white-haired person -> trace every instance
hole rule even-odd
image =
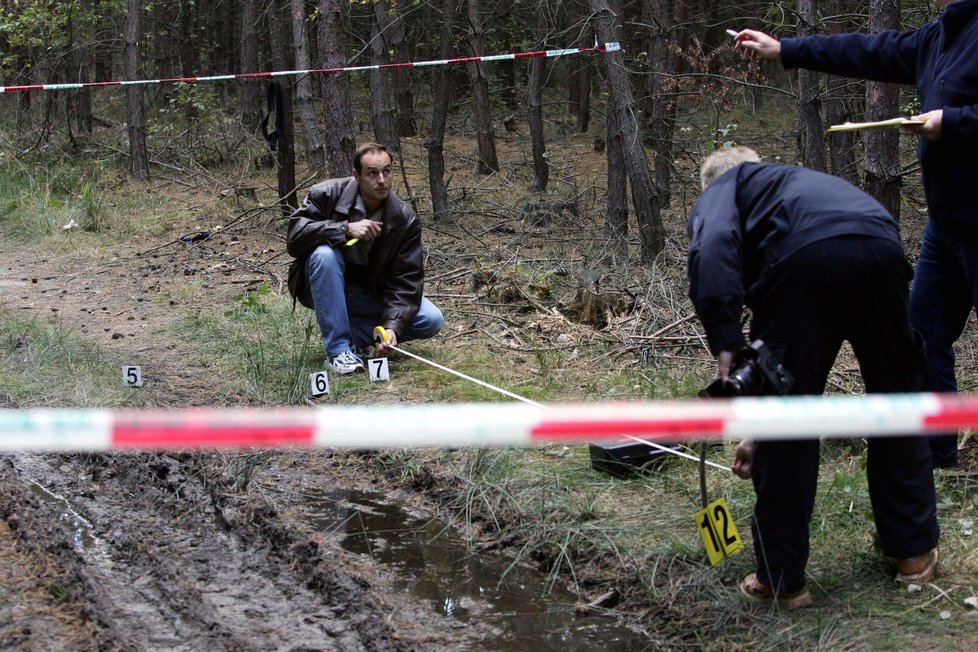
[[[908,285],[913,273],[903,251],[896,221],[876,200],[842,179],[801,167],[762,162],[754,149],[735,147],[712,152],[701,166],[704,191],[695,203],[689,222],[691,241],[688,257],[689,293],[717,362],[718,378],[727,380],[736,354],[748,344],[741,325],[745,306],[750,309],[749,341],[762,340],[795,379],[790,394],[821,395],[844,340],[849,342],[857,358],[868,393],[912,392],[920,390],[925,363],[920,337],[912,330],[908,316]],[[740,583],[743,594],[790,610],[808,606],[813,602],[804,578],[809,555],[809,524],[815,503],[820,443],[817,439],[742,442],[737,448],[733,472],[753,481],[756,499],[751,526],[757,569]],[[894,562],[897,582],[927,582],[934,576],[937,560],[938,529],[932,461],[927,440],[919,436],[869,438],[867,476],[873,514],[882,553]]]

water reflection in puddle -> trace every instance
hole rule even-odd
[[[92,555],[100,553],[100,541],[93,533],[93,525],[72,507],[67,499],[52,492],[35,481],[31,483],[30,488],[31,492],[45,502],[56,506],[60,509],[59,520],[67,525],[70,530],[72,545],[76,552]]]
[[[578,616],[574,614],[575,597],[568,592],[551,586],[543,575],[531,569],[507,563],[504,559],[467,549],[464,541],[442,521],[423,521],[408,514],[381,494],[336,489],[328,494],[307,497],[307,504],[313,511],[313,525],[320,531],[344,533],[343,547],[397,569],[400,588],[430,602],[445,616],[462,622],[488,618],[503,632],[487,649],[504,651],[556,649],[582,652],[594,650],[610,651],[641,650],[648,648],[650,642],[638,634],[601,616]]]

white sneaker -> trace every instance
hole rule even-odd
[[[331,368],[338,374],[345,375],[353,373],[357,371],[364,371],[365,367],[361,358],[351,351],[347,350],[331,358]]]

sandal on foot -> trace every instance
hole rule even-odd
[[[755,573],[751,573],[739,584],[740,592],[753,600],[768,604],[776,603],[780,609],[787,611],[809,607],[814,603],[807,587],[793,592],[777,592],[760,582]]]
[[[900,584],[925,584],[931,582],[935,576],[938,559],[938,550],[934,548],[928,552],[915,557],[893,560],[897,570],[895,581]]]

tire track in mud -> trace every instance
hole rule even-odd
[[[41,588],[56,586],[58,598],[38,607],[71,624],[47,636],[42,635],[43,619],[22,619],[17,629],[0,628],[0,649],[129,650],[381,650],[456,650],[487,635],[484,628],[460,628],[409,596],[389,591],[385,571],[342,550],[338,542],[319,536],[233,485],[240,479],[224,475],[219,454],[111,454],[101,455],[0,455],[0,519],[9,525],[9,532],[0,532],[0,559],[6,550],[41,561],[46,577],[34,578]],[[126,274],[119,257],[82,260],[39,260],[22,251],[9,250],[11,264],[0,270],[0,307],[22,315],[51,316],[104,349],[130,355],[157,379],[144,389],[146,404],[160,407],[225,404],[206,379],[213,370],[195,367],[186,352],[188,343],[160,330],[177,316],[166,300],[144,300],[154,292],[168,292],[166,283],[149,288],[140,274]],[[88,545],[66,514],[67,509],[88,524]],[[0,609],[18,610],[17,598],[9,596]],[[231,288],[211,286],[212,300]],[[0,253],[10,248],[0,237]]]
[[[210,476],[205,456],[142,456],[115,454],[104,456],[6,456],[0,459],[0,517],[14,528],[20,545],[53,554],[62,570],[64,589],[74,608],[94,623],[93,646],[104,649],[229,650],[410,650],[418,647],[388,624],[386,615],[392,608],[372,594],[370,582],[347,574],[326,561],[331,552],[319,543],[295,534],[270,508],[242,500],[212,500],[230,480]],[[90,524],[91,541],[85,546],[63,521],[67,503]],[[35,482],[69,502],[43,501],[31,484]],[[440,644],[428,631],[424,649],[451,649],[449,634]]]

